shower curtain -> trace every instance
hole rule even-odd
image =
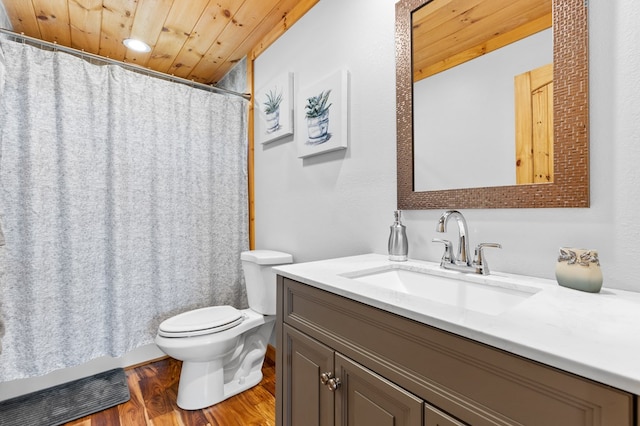
[[[69,54],[45,50],[12,41],[0,39],[0,221],[6,244],[0,247],[0,322],[5,326],[0,348],[0,381],[40,375],[105,355],[118,356],[152,341],[160,321],[185,310],[220,304],[247,307],[239,252],[248,249],[246,103],[242,98],[212,93],[140,74],[114,65],[96,65]]]

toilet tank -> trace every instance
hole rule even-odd
[[[249,307],[253,310],[264,315],[276,315],[276,273],[271,269],[274,266],[293,263],[293,258],[291,254],[270,250],[253,250],[241,252],[241,259],[245,280],[246,289]]]

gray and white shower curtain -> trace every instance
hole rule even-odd
[[[0,381],[35,376],[107,355],[118,356],[153,340],[159,322],[182,311],[215,304],[228,304],[241,308],[247,306],[239,254],[248,248],[246,154],[246,101],[238,97],[221,95],[158,79],[111,65],[96,65],[66,53],[50,51],[7,40],[0,40],[0,221],[6,245],[0,247],[0,330],[4,327],[0,352]]]

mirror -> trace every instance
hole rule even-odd
[[[470,2],[457,0],[400,0],[396,5],[397,126],[398,209],[406,209],[574,207],[589,207],[588,144],[588,92],[587,11],[582,0],[553,0],[553,34],[548,36],[553,38],[552,65],[553,96],[549,96],[550,123],[548,127],[550,144],[547,155],[550,159],[547,172],[539,173],[544,179],[526,182],[549,182],[516,184],[487,183],[481,179],[482,171],[496,169],[495,165],[484,160],[479,161],[470,144],[478,140],[466,142],[466,146],[454,149],[452,143],[437,136],[420,136],[417,131],[426,120],[422,114],[418,121],[414,116],[414,75],[436,68],[436,74],[452,64],[464,62],[477,41],[469,30],[459,31],[454,44],[441,40],[428,47],[429,54],[435,58],[432,66],[424,65],[422,56],[412,57],[412,45],[422,46],[421,34],[434,34],[429,24],[415,25],[418,21],[423,22],[419,14],[429,9],[460,10],[460,6]],[[514,8],[518,1],[488,0],[476,0],[472,3],[483,7],[500,5],[489,17],[485,10],[483,18],[496,18],[490,26],[494,35],[499,34],[498,39],[508,39],[510,33],[522,33],[522,26],[509,28],[507,11]],[[436,181],[438,174],[462,175],[473,178],[449,189],[421,190],[430,187],[419,180],[421,171],[426,171],[424,179]],[[424,155],[441,159],[448,148],[456,162],[439,171],[434,167],[414,167],[414,160]],[[529,33],[539,33],[545,24],[548,28],[550,18],[547,10],[531,25],[539,27]],[[424,96],[431,94],[443,105],[451,97],[434,90],[433,86]],[[469,15],[458,21],[462,27],[478,20]],[[510,167],[517,161],[514,147],[506,160]],[[480,57],[489,52],[487,48],[492,42],[485,42]],[[497,133],[505,133],[504,129],[489,126]],[[458,67],[440,73],[459,72]],[[457,127],[470,126],[468,119]],[[479,164],[479,172],[473,170],[474,162]],[[462,48],[457,52],[451,51],[453,45]],[[509,130],[516,125],[509,122]],[[511,144],[515,137],[511,132]],[[421,8],[428,3],[429,8]]]

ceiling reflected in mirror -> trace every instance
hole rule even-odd
[[[413,78],[415,82],[496,50],[541,31],[552,27],[552,4],[550,0],[432,0],[412,12],[412,44]]]

